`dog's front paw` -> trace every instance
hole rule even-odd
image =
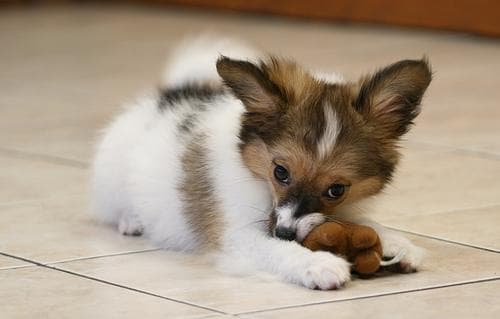
[[[406,248],[406,253],[405,255],[398,265],[398,270],[403,273],[410,273],[418,271],[420,268],[425,255],[425,250],[419,247],[412,244],[411,246]]]
[[[144,230],[142,224],[138,218],[133,216],[123,216],[120,220],[118,226],[119,232],[124,235],[129,236],[140,236],[142,235]]]
[[[401,255],[403,256],[400,262],[394,266],[390,267],[391,270],[403,273],[410,273],[418,271],[422,264],[425,254],[425,250],[417,246],[412,243],[407,239],[403,237],[395,236],[383,243],[384,256],[391,258],[395,256]]]
[[[301,284],[311,289],[329,290],[336,289],[341,287],[350,280],[350,264],[344,259],[327,252],[314,252],[307,265],[304,269],[301,278]]]

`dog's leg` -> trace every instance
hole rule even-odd
[[[233,236],[226,236],[223,259],[227,258],[230,260],[246,260],[252,262],[258,269],[275,274],[285,281],[299,284],[312,289],[330,290],[340,288],[342,285],[350,280],[350,264],[345,260],[328,252],[313,252],[301,246],[296,241],[286,241],[273,238],[257,230],[252,230]]]

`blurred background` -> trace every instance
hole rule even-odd
[[[241,38],[267,51],[292,57],[311,67],[340,72],[352,79],[398,59],[429,56],[436,73],[435,80],[429,91],[432,113],[431,122],[423,120],[424,125],[444,119],[456,129],[472,129],[463,142],[474,139],[476,147],[483,151],[491,150],[491,145],[500,146],[497,137],[486,134],[480,137],[488,141],[478,141],[478,131],[485,131],[485,125],[474,121],[486,103],[494,103],[488,97],[495,91],[498,71],[498,37],[500,33],[500,2],[481,0],[402,1],[388,0],[286,1],[196,0],[136,1],[0,1],[0,35],[2,43],[0,53],[1,89],[5,92],[2,110],[8,131],[1,134],[0,141],[4,146],[89,162],[89,132],[79,129],[83,126],[100,127],[123,101],[131,99],[144,89],[156,85],[169,48],[184,37],[208,32]],[[441,126],[433,126],[420,131],[421,141],[458,146],[456,135],[440,134]],[[63,123],[52,125],[55,119],[39,104],[50,102],[50,108],[64,107],[65,121],[75,121],[74,126],[65,127],[66,141],[55,139]],[[36,116],[39,124],[47,115],[53,119],[37,136],[25,131],[27,122],[18,116]],[[465,112],[471,112],[472,95],[458,96],[472,91],[485,100],[475,107],[474,115],[452,120],[446,106]],[[24,111],[19,114],[19,104],[23,104]],[[15,105],[15,114],[10,114],[11,108]],[[492,121],[491,116],[480,120]],[[425,109],[422,118],[429,114]]]
[[[113,1],[101,1],[101,3],[150,5],[201,8],[212,10],[223,10],[237,12],[250,12],[260,14],[267,14],[333,21],[355,22],[362,23],[375,23],[462,31],[494,36],[500,36],[500,26],[499,17],[500,5],[497,1],[485,0],[472,1],[468,0],[442,0],[434,1],[430,0],[414,1],[379,0],[311,0],[307,1],[295,0],[278,0],[274,1],[258,0],[249,1],[239,0],[131,0],[124,1],[117,0]],[[33,5],[48,4],[77,3],[81,4],[90,3],[99,3],[99,1],[93,1],[77,0],[73,1],[63,0],[30,1],[14,0],[1,0],[4,4]]]

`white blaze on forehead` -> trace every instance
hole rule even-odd
[[[337,138],[340,130],[340,125],[334,110],[330,105],[324,105],[323,108],[325,119],[325,129],[323,134],[318,144],[318,153],[320,158],[324,158],[328,156],[332,151],[336,143]]]
[[[293,216],[296,209],[296,205],[293,204],[289,204],[284,206],[279,207],[275,210],[276,218],[277,218],[276,225],[277,227],[294,228],[296,220],[294,216]]]
[[[332,84],[342,83],[346,82],[344,78],[341,74],[333,72],[315,71],[313,71],[313,75],[316,79]]]

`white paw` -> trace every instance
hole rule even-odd
[[[400,267],[403,273],[408,273],[415,272],[420,269],[422,263],[425,256],[425,250],[420,247],[416,246],[412,244],[412,246],[406,248],[407,250],[405,255],[400,263]]]
[[[121,234],[131,236],[141,236],[143,232],[143,227],[141,223],[138,219],[139,218],[128,216],[123,216],[120,220],[118,225],[118,229]]]
[[[399,264],[399,270],[405,273],[409,273],[417,271],[421,266],[423,260],[425,256],[425,250],[415,245],[405,238],[397,235],[393,235],[382,239],[384,240],[382,242],[383,246],[384,256],[389,257],[397,256],[402,253],[403,257]]]
[[[303,272],[301,280],[301,284],[308,288],[313,289],[328,290],[337,289],[341,287],[350,280],[350,264],[344,259],[327,252],[314,252]]]

